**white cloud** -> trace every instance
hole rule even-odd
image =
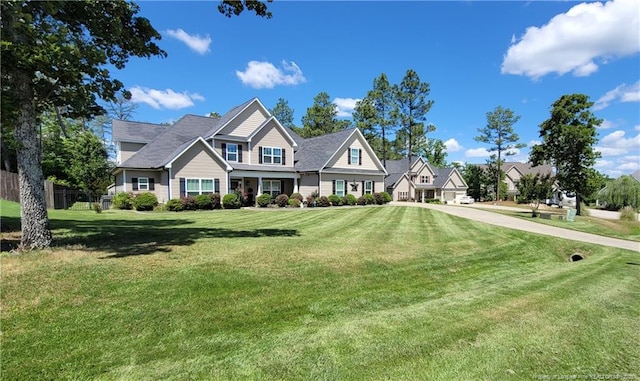
[[[156,109],[180,109],[193,106],[195,101],[203,101],[206,99],[199,94],[186,92],[178,93],[170,89],[162,90],[151,89],[143,87],[135,86],[129,89],[131,93],[131,101],[135,103],[145,103]]]
[[[267,88],[270,89],[278,85],[296,85],[307,81],[301,70],[295,62],[282,61],[282,68],[276,68],[271,62],[257,61],[250,61],[245,71],[236,71],[236,75],[244,84],[257,89]]]
[[[351,117],[357,102],[362,100],[357,98],[336,98],[331,102],[336,105],[337,109],[337,117]]]
[[[490,157],[490,152],[485,148],[476,148],[474,149],[469,149],[465,151],[465,157],[473,158],[484,157]]]
[[[447,152],[451,153],[452,152],[456,152],[460,151],[465,148],[461,145],[459,143],[456,139],[452,138],[451,138],[444,142]]]
[[[600,140],[599,144],[594,149],[601,152],[602,156],[614,156],[625,155],[631,152],[634,153],[640,152],[640,133],[633,137],[627,138],[625,137],[626,133],[622,130],[617,130],[607,135]]]
[[[640,125],[636,125],[634,128],[635,131],[640,131]]]
[[[524,34],[516,43],[512,43],[504,56],[501,70],[503,74],[525,75],[535,79],[551,73],[562,75],[571,72],[576,76],[587,76],[598,70],[598,65],[594,61],[599,59],[603,62],[611,58],[628,56],[640,51],[640,3],[636,0],[614,0],[603,3],[597,2],[583,3],[573,6],[569,11],[555,16],[546,24],[540,27],[532,26],[527,28]]]
[[[603,130],[606,129],[610,129],[615,127],[616,125],[615,123],[604,118],[601,124],[598,128]]]
[[[204,36],[196,35],[190,35],[181,29],[174,30],[169,30],[165,31],[167,35],[185,43],[189,48],[202,55],[210,51],[210,45],[212,41],[209,35]]]
[[[600,110],[606,108],[611,103],[617,100],[621,102],[640,102],[640,81],[638,81],[631,85],[622,84],[611,90],[597,100],[594,104],[593,109],[596,110]]]
[[[542,143],[541,141],[537,140],[532,140],[527,143],[527,147],[531,148],[532,147],[536,145],[538,145]]]

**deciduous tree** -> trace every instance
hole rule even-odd
[[[540,136],[542,143],[533,147],[529,157],[533,165],[549,162],[556,167],[556,180],[563,191],[576,193],[576,202],[577,214],[580,215],[581,211],[580,202],[582,197],[589,193],[589,177],[593,174],[592,169],[596,159],[600,157],[600,153],[594,150],[594,146],[597,142],[597,133],[596,128],[602,123],[602,119],[596,118],[590,109],[593,104],[587,95],[581,94],[573,94],[562,96],[551,105],[550,118],[540,124]]]
[[[463,173],[463,177],[468,186],[467,194],[479,201],[485,200],[487,195],[486,188],[486,174],[483,168],[477,165],[467,164],[464,169]]]
[[[527,174],[521,177],[517,184],[518,196],[519,202],[529,203],[532,210],[532,217],[537,217],[538,208],[542,200],[549,198],[553,192],[553,184],[554,180],[550,173],[544,174],[536,173],[535,175],[531,174]]]
[[[512,110],[503,108],[502,106],[498,106],[492,111],[487,113],[487,123],[485,127],[477,129],[480,135],[474,138],[477,141],[492,145],[488,149],[489,152],[495,152],[497,155],[497,162],[501,164],[503,152],[507,156],[516,153],[512,150],[525,147],[525,144],[518,143],[519,137],[513,130],[513,126],[521,117],[516,115]],[[500,165],[497,165],[496,179],[502,179],[502,177]],[[496,200],[500,201],[500,187],[496,186]],[[501,180],[496,180],[497,185]]]

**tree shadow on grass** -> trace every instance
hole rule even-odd
[[[140,221],[122,220],[82,221],[66,220],[51,220],[51,226],[54,231],[54,246],[66,247],[71,246],[80,246],[83,250],[113,253],[102,258],[118,258],[141,255],[147,255],[162,252],[170,252],[172,246],[188,246],[193,244],[199,239],[214,238],[249,238],[272,237],[295,237],[300,235],[297,229],[269,229],[237,230],[215,227],[188,227],[194,222],[187,220],[160,220]],[[69,230],[71,234],[59,236],[55,230]]]

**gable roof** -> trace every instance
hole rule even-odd
[[[318,171],[324,168],[324,167],[331,158],[351,135],[355,129],[346,129],[338,132],[302,140],[299,144],[296,156],[298,160],[295,164],[295,169],[302,172],[309,171]]]
[[[402,179],[403,175],[407,174],[407,169],[409,165],[409,157],[403,157],[402,159],[394,160],[386,160],[386,168],[388,175],[385,179],[386,186],[393,186]],[[418,156],[412,156],[412,164],[419,160],[425,163],[424,159]],[[432,170],[432,172],[436,172]]]
[[[112,119],[112,137],[113,141],[118,142],[145,143],[149,143],[160,134],[167,130],[171,126],[167,125],[155,124],[150,123],[129,121],[117,119]]]
[[[253,103],[257,102],[263,110],[264,109],[270,115],[269,110],[261,103],[257,97],[251,99],[237,106],[236,106],[219,118],[219,124],[203,135],[205,139],[211,138],[226,127],[226,126]]]
[[[293,147],[297,147],[298,144],[294,138],[289,134],[289,130],[283,127],[280,123],[274,116],[271,116],[265,120],[246,140],[250,141],[266,126],[271,122],[275,122],[276,127],[282,131],[287,139],[291,142]]]
[[[219,124],[220,119],[194,115],[185,115],[150,142],[143,147],[131,157],[118,166],[125,168],[160,168],[174,159],[178,155],[184,151],[185,147],[192,143],[200,137],[207,131],[215,129]]]
[[[640,182],[640,170],[637,170],[630,175],[630,176],[636,180]]]
[[[516,169],[523,176],[529,174],[543,174],[552,173],[552,166],[548,164],[541,165],[537,166],[533,166],[529,163],[515,162],[504,162],[501,166],[501,171],[506,174],[512,169]],[[488,164],[473,164],[485,170],[488,168]]]

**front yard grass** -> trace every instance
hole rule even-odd
[[[524,380],[554,377],[640,376],[640,258],[638,253],[503,229],[420,208],[391,206],[286,211],[249,210],[167,213],[49,211],[57,246],[48,251],[24,254],[2,253],[1,264],[2,379],[110,379],[385,380]],[[2,201],[3,239],[15,222],[14,208]],[[587,259],[568,263],[567,258],[578,251]]]

